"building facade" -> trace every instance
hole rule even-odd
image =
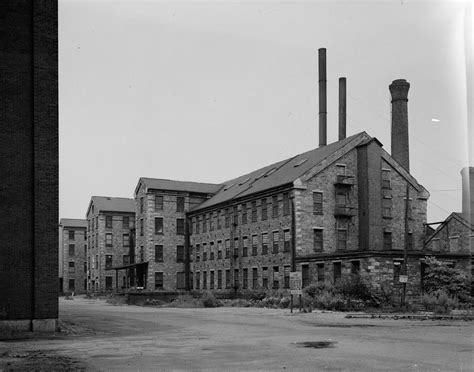
[[[0,115],[2,119],[2,129],[0,133],[0,156],[2,163],[0,170],[1,189],[0,228],[2,239],[0,243],[0,327],[28,330],[55,331],[57,327],[58,309],[58,107],[58,5],[56,0],[23,1],[5,0],[0,4],[0,44],[0,72],[2,84]]]
[[[140,178],[135,191],[136,223],[136,242],[135,257],[137,281],[136,285],[150,290],[186,290],[186,283],[185,276],[187,260],[187,254],[185,249],[187,232],[186,219],[186,213],[206,200],[219,189],[220,185],[147,178]]]
[[[135,226],[135,203],[133,199],[113,197],[92,196],[86,213],[87,219],[87,292],[94,293],[109,292],[122,289],[127,287],[127,278],[124,272],[113,271],[114,268],[130,264],[130,248]]]
[[[87,220],[83,219],[68,219],[64,218],[60,220],[59,228],[60,234],[59,240],[60,258],[59,262],[60,270],[60,291],[63,293],[69,293],[82,294],[87,292],[87,267],[86,263],[87,251]]]

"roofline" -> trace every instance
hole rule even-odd
[[[428,244],[437,234],[451,219],[455,218],[460,222],[462,223],[472,231],[474,231],[474,226],[469,225],[469,224],[463,217],[459,216],[457,212],[451,212],[451,214],[443,221],[440,224],[426,241],[424,241],[424,245]]]

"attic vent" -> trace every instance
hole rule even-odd
[[[265,173],[264,177],[267,177],[271,174],[276,171],[276,167],[273,168],[269,170],[269,171]]]
[[[240,182],[239,185],[240,186],[249,181],[250,178],[246,178],[246,179]]]
[[[297,167],[301,165],[307,161],[307,159],[304,159],[300,160],[296,165],[295,163],[294,167]]]
[[[225,187],[224,190],[225,191],[226,191],[231,188],[234,184],[232,184],[230,185]]]

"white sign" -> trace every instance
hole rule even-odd
[[[297,290],[301,291],[302,287],[302,273],[300,272],[290,272],[290,289],[293,290]]]
[[[407,283],[408,281],[408,275],[400,275],[399,278],[399,282],[402,283]]]

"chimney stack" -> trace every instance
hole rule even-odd
[[[340,79],[339,77],[339,140],[342,140],[346,138],[346,79],[345,77],[341,77]]]
[[[392,99],[391,101],[392,105],[391,143],[392,153],[392,157],[409,172],[409,149],[408,126],[408,111],[407,113],[408,91],[411,85],[404,79],[399,79],[393,81],[389,87]]]
[[[466,167],[461,170],[462,180],[462,215],[469,223],[474,224],[474,167]]]
[[[318,50],[319,54],[319,147],[327,145],[327,91],[326,68],[326,48],[321,48]]]

